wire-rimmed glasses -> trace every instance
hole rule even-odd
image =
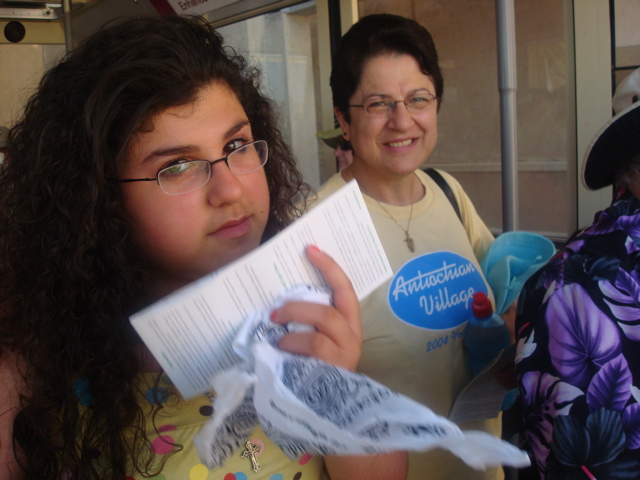
[[[394,100],[390,98],[377,98],[369,100],[360,105],[347,105],[350,107],[356,107],[363,108],[366,115],[372,117],[390,116],[395,110],[398,103],[404,103],[407,109],[411,113],[418,113],[428,109],[437,103],[438,98],[430,93],[419,93],[411,95],[403,100]]]
[[[224,157],[213,161],[205,160],[195,160],[183,161],[159,170],[155,178],[119,179],[118,182],[127,183],[145,181],[156,181],[162,190],[169,195],[177,195],[189,193],[207,184],[211,177],[212,165],[224,161],[232,173],[237,176],[244,175],[258,170],[266,164],[268,157],[268,146],[266,140],[257,140],[243,145],[228,154]]]

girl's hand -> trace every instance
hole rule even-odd
[[[289,302],[271,314],[271,320],[276,323],[283,324],[293,321],[315,327],[316,331],[305,333],[291,333],[284,336],[279,343],[280,348],[291,353],[307,355],[350,370],[355,370],[360,359],[362,344],[362,334],[359,303],[351,282],[342,269],[332,258],[313,245],[305,250],[311,263],[320,270],[332,292],[334,306],[330,306],[307,302]]]

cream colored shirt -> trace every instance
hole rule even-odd
[[[389,217],[390,213],[403,228],[409,220],[411,206],[384,205],[385,211],[371,196],[363,196],[395,276],[360,303],[363,326],[363,351],[358,370],[381,383],[425,405],[440,415],[447,416],[457,395],[472,378],[467,355],[462,343],[462,332],[471,313],[471,298],[474,291],[482,290],[492,295],[477,263],[494,239],[457,181],[445,172],[441,172],[457,197],[464,223],[460,222],[444,193],[423,171],[417,171],[418,178],[425,185],[426,195],[413,206],[409,232],[415,243],[416,253],[410,252],[405,241],[405,232]],[[470,469],[458,458],[440,449],[424,453],[410,453],[409,480],[442,480],[447,479],[484,480],[504,478],[501,468],[480,472]],[[479,429],[501,436],[501,420],[495,419],[461,425],[462,429]],[[346,184],[339,172],[318,190],[319,201]]]

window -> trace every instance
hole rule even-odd
[[[265,94],[277,104],[281,119],[281,127],[285,140],[292,149],[298,161],[305,180],[316,188],[322,183],[319,156],[332,153],[323,150],[316,137],[318,123],[317,102],[319,85],[317,66],[317,52],[315,2],[301,4],[218,28],[218,31],[224,36],[226,43],[247,56],[262,69]]]
[[[640,31],[637,27],[640,23],[640,9],[637,0],[610,0],[611,22],[611,33],[612,46],[611,50],[612,64],[612,85],[615,86],[632,71],[640,67]]]

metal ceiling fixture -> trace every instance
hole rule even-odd
[[[64,14],[62,2],[44,2],[25,0],[0,0],[0,19],[46,20],[56,20],[62,18]],[[74,11],[82,6],[81,4],[71,4],[71,10]]]

